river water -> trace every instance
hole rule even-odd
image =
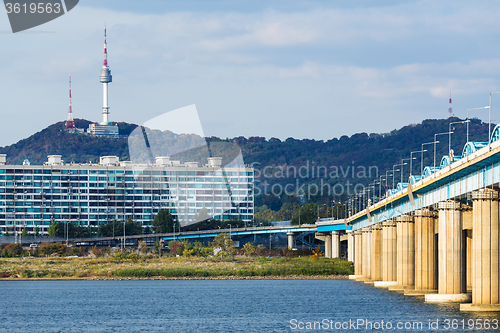
[[[465,331],[469,328],[476,330],[485,323],[490,323],[489,331],[500,330],[499,315],[479,315],[460,313],[457,305],[424,304],[423,298],[410,297],[347,280],[143,280],[136,281],[0,281],[0,332],[246,332],[327,332],[332,331],[355,332],[392,332]]]

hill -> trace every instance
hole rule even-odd
[[[385,177],[387,169],[392,171],[393,166],[410,157],[410,152],[419,151],[422,143],[433,142],[435,134],[448,132],[450,122],[462,121],[457,118],[426,120],[419,124],[412,124],[388,133],[358,133],[351,136],[344,136],[326,141],[309,139],[301,140],[290,138],[283,141],[275,138],[253,137],[248,138],[242,137],[223,139],[215,137],[206,138],[209,147],[199,145],[199,139],[192,135],[184,136],[177,136],[169,132],[149,134],[148,138],[157,138],[166,147],[179,148],[170,151],[175,159],[205,163],[207,155],[222,156],[225,164],[234,159],[238,152],[237,144],[241,149],[245,163],[255,166],[256,172],[255,192],[257,205],[265,204],[278,210],[283,202],[297,195],[307,202],[312,197],[319,198],[328,197],[329,203],[334,196],[341,200],[345,197],[350,186],[352,191],[356,185],[365,186],[381,176]],[[7,163],[12,164],[21,164],[24,159],[29,159],[32,164],[42,164],[50,154],[60,154],[66,162],[83,163],[89,161],[97,161],[100,156],[114,155],[123,160],[129,160],[128,140],[124,137],[116,139],[90,136],[86,134],[71,134],[63,131],[63,122],[58,122],[35,134],[12,145],[0,148],[0,153],[7,154]],[[470,125],[470,141],[487,141],[488,125],[477,119],[472,119]],[[466,124],[456,124],[452,137],[452,146],[456,155],[460,155],[466,140]],[[448,135],[439,135],[436,153],[438,166],[442,155],[448,154]],[[433,165],[433,145],[427,145],[424,157],[424,165]],[[133,124],[119,123],[120,134],[124,136],[129,135],[137,126]],[[420,153],[413,155],[413,174],[420,174]],[[86,120],[75,119],[77,127],[86,128],[90,122]],[[409,174],[409,159],[403,168],[405,181]],[[141,131],[136,131],[137,138],[143,137]],[[395,182],[401,179],[399,171],[395,178]],[[317,189],[324,189],[323,193],[316,190],[312,184],[316,184]],[[389,178],[387,183],[391,184],[393,178]],[[143,157],[148,155],[143,152]]]

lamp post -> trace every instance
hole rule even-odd
[[[317,206],[318,214],[318,221],[320,221],[320,207],[322,206],[326,206],[326,204],[321,204],[323,205],[319,205]]]
[[[227,224],[229,225],[230,233],[229,232],[230,239],[231,241],[231,224]]]
[[[486,107],[482,107],[467,109],[467,120],[466,118],[467,126],[467,141],[465,142],[469,142],[469,124],[470,120],[469,115],[469,111],[475,110],[490,109],[490,106],[484,106]],[[491,103],[491,93],[490,95],[490,105]]]
[[[379,179],[379,201],[382,196],[381,194],[382,182],[384,180],[386,180],[387,183],[387,180],[382,178],[382,176],[380,176]]]
[[[427,142],[429,143],[424,143],[420,146],[422,147],[421,150],[421,176],[423,173],[423,152],[426,151],[423,147],[426,145],[433,144],[436,142]]]
[[[455,122],[451,122],[449,125],[449,154],[451,154],[451,135],[453,132],[451,131],[453,123],[454,124],[460,124],[467,123],[467,124],[471,121],[468,119],[464,121]],[[452,162],[451,159],[451,155],[450,158],[450,163]],[[468,143],[468,139],[467,137],[467,141]],[[468,134],[467,135],[468,137]],[[453,155],[454,157],[454,154]]]
[[[413,159],[416,159],[416,157],[413,157],[413,154],[416,153],[422,153],[428,151],[426,150],[421,150],[419,151],[415,151],[410,153],[410,178],[412,175],[413,170],[412,167],[412,163]]]
[[[401,162],[402,162],[401,169],[401,183],[405,182],[403,181],[404,169],[404,165],[406,165],[408,164],[403,161],[409,161],[412,159],[402,159]]]
[[[334,208],[336,201],[335,203],[335,199],[333,199],[332,202],[332,221],[334,217]],[[338,213],[337,215],[337,220],[338,218]]]
[[[394,175],[395,177],[394,172],[396,171],[400,171],[399,169],[397,170],[394,169],[396,166],[401,166],[401,168],[404,164],[408,164],[406,163],[399,163],[401,164],[397,164],[393,166],[393,189],[395,188],[395,181],[394,177],[395,179]],[[402,171],[402,168],[401,169]]]
[[[373,191],[372,202],[375,203],[376,193],[375,189],[377,182],[377,181],[376,179],[373,183],[372,188],[373,186]]]
[[[437,136],[442,135],[448,134],[450,136],[454,133],[450,130],[449,132],[438,133],[434,135],[434,154],[433,163],[434,171],[435,173],[436,163],[436,143],[439,143],[439,141],[436,141],[437,137]]]
[[[388,180],[388,176],[394,176],[392,175],[394,174],[388,175],[388,172],[391,170],[387,170],[386,173],[386,180],[385,178],[386,182],[385,186],[386,184],[386,190],[388,186],[388,182],[387,184]]]
[[[492,95],[500,93],[500,91],[498,92],[490,92],[489,101],[489,126],[488,143],[488,150],[490,150],[491,140],[491,107]]]

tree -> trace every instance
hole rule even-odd
[[[57,223],[55,220],[56,219],[52,219],[50,223],[47,232],[48,230],[48,234],[50,237],[54,237],[56,235],[57,231],[58,224]]]
[[[137,221],[133,221],[131,217],[130,216],[127,220],[127,221],[125,224],[125,229],[126,235],[139,235],[143,233],[143,229],[141,224]]]
[[[229,234],[220,234],[216,236],[215,236],[213,241],[211,244],[215,250],[215,248],[219,248],[222,250],[221,251],[233,254],[235,253],[235,249],[234,244]]]
[[[173,232],[174,224],[176,222],[174,217],[171,215],[170,211],[166,209],[161,209],[158,213],[152,222],[154,232],[157,233],[166,233]]]
[[[84,238],[88,236],[88,231],[85,227],[68,222],[66,223],[60,222],[58,223],[57,223],[55,236],[63,238],[66,238],[66,231],[67,233],[68,238]]]
[[[253,244],[249,242],[244,244],[243,249],[246,256],[248,257],[255,253],[256,250]]]
[[[39,236],[40,229],[37,225],[35,228],[35,235],[38,236]]]
[[[173,240],[169,242],[168,245],[170,252],[177,255],[181,255],[183,252],[184,248],[184,244],[180,241],[177,240]]]
[[[23,230],[21,234],[21,236],[25,237],[28,236],[28,232],[27,228],[23,228]]]

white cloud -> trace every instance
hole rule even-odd
[[[108,26],[109,58],[114,81],[110,86],[111,119],[140,123],[163,112],[195,103],[203,120],[208,123],[207,134],[223,136],[249,135],[325,138],[367,130],[378,132],[436,115],[436,109],[446,108],[449,89],[457,96],[456,110],[480,105],[489,92],[499,88],[500,50],[495,41],[500,30],[500,5],[495,2],[439,1],[406,1],[393,6],[336,8],[329,2],[323,6],[295,12],[276,9],[250,12],[162,12],[151,14],[123,12],[85,7],[83,3],[66,15],[43,26],[43,30],[56,32],[48,34],[2,35],[1,71],[4,78],[0,83],[3,94],[0,110],[5,114],[22,109],[33,122],[17,132],[7,128],[0,138],[0,144],[10,143],[28,135],[57,119],[64,120],[67,107],[67,74],[74,76],[75,116],[96,120],[100,117],[101,89],[97,79],[102,61],[102,30],[105,20]],[[316,125],[307,125],[309,119],[315,119]]]

